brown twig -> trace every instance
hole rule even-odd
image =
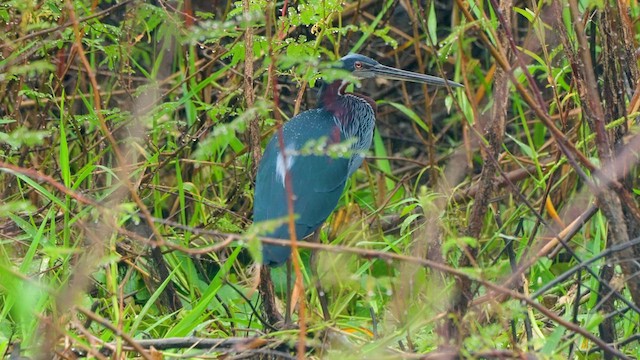
[[[602,105],[595,76],[583,25],[581,21],[577,1],[569,0],[569,6],[578,42],[577,48],[571,47],[565,50],[573,52],[571,57],[572,67],[576,73],[578,87],[584,113],[596,135],[596,145],[599,156],[604,164],[612,164],[613,154],[612,142],[609,138],[605,122],[613,119],[606,119]],[[630,208],[625,202],[620,191],[617,195],[607,187],[602,188],[597,194],[599,206],[610,224],[608,231],[611,241],[615,245],[623,244],[629,241],[629,236],[627,224],[622,208],[624,204],[630,218],[634,223],[638,223],[639,219],[633,219],[633,209],[635,205]],[[636,304],[640,304],[640,282],[635,274],[639,271],[633,260],[636,256],[632,248],[617,253],[623,272],[627,278],[627,285]],[[627,164],[622,167],[627,170],[631,164]],[[619,104],[608,104],[608,106],[619,106]],[[622,187],[622,192],[629,192]],[[568,43],[567,38],[562,41]]]
[[[253,86],[254,68],[253,37],[253,28],[251,24],[248,24],[245,30],[244,39],[245,50],[244,77],[244,95],[247,109],[253,109],[255,101],[255,94]],[[259,118],[257,114],[250,118],[248,126],[248,139],[251,158],[251,178],[254,178],[261,158],[260,132]],[[245,21],[250,22],[250,9],[249,0],[243,0],[242,3]]]
[[[108,329],[113,332],[116,336],[120,337],[141,355],[145,359],[152,360],[152,358],[143,347],[138,344],[136,340],[135,340],[127,334],[123,332],[106,319],[96,314],[91,311],[78,306],[76,308],[79,312],[83,314],[89,318],[93,321],[100,324]]]
[[[458,277],[471,277],[469,273],[450,267],[438,262],[416,257],[378,251],[348,247],[305,242],[299,242],[297,247],[341,253],[350,253],[366,258],[375,258],[390,261],[392,260],[406,262],[410,262]],[[493,291],[525,302],[548,317],[571,330],[576,332],[593,341],[606,351],[615,354],[619,354],[625,359],[629,359],[616,350],[611,348],[605,343],[596,338],[585,330],[560,318],[554,313],[528,297],[504,287],[487,281],[480,278],[473,278],[473,280]],[[234,234],[226,234],[218,232],[205,230],[191,229],[193,233],[204,233],[242,241],[245,236]],[[259,238],[264,243],[280,245],[291,245],[291,241],[267,238]],[[77,195],[74,192],[63,187],[61,190],[87,203],[102,206],[92,201],[90,201],[84,197]],[[527,263],[519,267],[522,272],[538,260],[536,259],[530,259]],[[582,225],[583,221],[577,220],[569,226],[572,229]],[[556,244],[551,244],[541,250],[537,253],[541,256],[550,248]],[[180,226],[180,224],[174,224],[166,220],[158,220],[164,223]],[[174,249],[182,251],[181,247],[177,246]],[[508,284],[513,281],[508,280],[504,283]],[[511,276],[516,276],[519,274],[514,274]],[[53,184],[57,183],[53,180]],[[24,173],[27,171],[20,171]]]
[[[17,43],[19,44],[36,37],[59,31],[74,25],[74,20],[71,20],[63,24],[55,27],[34,32],[12,41],[7,41],[3,43],[0,43],[0,49]],[[121,7],[124,6],[133,1],[134,0],[125,0],[101,11],[85,17],[78,19],[76,23],[83,23],[93,19],[103,17],[108,15],[112,12]],[[35,46],[22,55],[13,60],[9,59],[4,65],[0,66],[0,73],[4,71],[15,64],[20,63],[27,59],[41,48],[42,45],[38,46]],[[15,53],[20,55],[20,52]],[[59,34],[62,35],[61,31]]]
[[[119,166],[123,166],[128,163],[120,150],[119,146],[112,132],[108,127],[102,111],[102,100],[99,91],[100,88],[94,71],[91,66],[84,51],[82,40],[82,34],[80,30],[79,24],[76,18],[74,6],[71,0],[65,0],[66,7],[75,37],[74,47],[85,70],[91,84],[95,110],[95,114],[98,120],[100,128],[111,147]],[[151,220],[152,218],[151,214],[139,195],[136,188],[129,178],[130,174],[123,171],[120,177],[131,197],[136,204],[154,235],[156,243],[160,244],[164,243],[164,239]],[[156,261],[159,271],[163,277],[167,277],[169,273],[159,248],[152,245],[151,252]],[[167,295],[171,309],[175,311],[180,306],[172,283],[167,286]]]
[[[273,283],[270,274],[270,268],[263,266],[258,269],[259,282],[258,289],[263,303],[263,307],[267,320],[272,326],[282,321],[282,317],[277,308]],[[250,25],[246,27],[244,39],[245,43],[245,53],[244,84],[246,105],[250,110],[254,105],[255,99],[255,95],[253,87],[253,29]],[[251,174],[251,178],[255,178],[262,155],[261,150],[261,140],[259,120],[257,115],[250,119],[248,130],[249,142],[249,149],[252,161]],[[250,7],[249,0],[243,0],[242,3],[244,16],[247,21],[249,20]],[[270,34],[270,23],[271,15],[269,11],[266,13],[267,23],[267,30]],[[275,81],[272,70],[273,64],[269,65],[269,81]],[[270,54],[271,52],[271,38],[269,42]]]
[[[120,150],[117,142],[108,127],[102,111],[101,97],[99,91],[99,86],[94,72],[87,58],[83,48],[82,39],[82,34],[79,27],[79,24],[76,18],[73,3],[69,0],[65,1],[70,20],[72,23],[75,36],[75,46],[81,61],[86,71],[93,89],[93,97],[95,109],[95,114],[98,120],[101,131],[110,144],[120,166],[124,166],[127,162]],[[146,206],[142,201],[127,174],[122,174],[121,179],[134,201],[156,237],[156,241],[161,244],[165,241],[155,226],[153,226],[152,216]]]
[[[298,242],[295,223],[294,196],[291,174],[287,168],[285,175],[285,181],[286,203],[288,211],[288,224],[290,240],[291,256],[295,277],[295,284],[294,289],[297,289],[304,295],[305,293],[301,268],[299,261]],[[306,297],[302,296],[299,303],[298,310],[298,324],[299,328],[298,349],[297,356],[299,360],[305,359],[306,323],[305,313],[306,301]],[[271,81],[272,93],[275,107],[278,107],[278,99],[277,80],[274,74],[276,61],[275,54],[272,47],[273,38],[270,37],[269,46],[269,54],[271,61],[269,72]],[[277,114],[276,116],[278,123],[277,135],[278,137],[278,144],[283,163],[287,164],[287,156],[286,147],[284,142],[283,123]],[[277,34],[277,39],[282,40],[285,36],[283,23]],[[287,0],[285,0],[281,11],[284,15],[287,10]],[[268,27],[267,31],[271,32],[271,27]],[[267,16],[272,16],[270,12]]]
[[[507,108],[509,101],[508,93],[509,79],[504,69],[500,68],[495,73],[493,104],[491,112],[479,125],[483,127],[477,131],[488,140],[488,145],[482,155],[485,159],[479,181],[478,190],[474,199],[465,235],[475,238],[479,238],[483,227],[485,216],[489,208],[489,202],[494,190],[494,181],[499,165],[497,160],[501,152],[504,134]],[[455,314],[457,319],[462,319],[477,290],[469,278],[458,278],[456,285],[456,294],[450,309]],[[511,27],[511,13],[512,2],[508,0],[502,0],[499,5],[493,2],[496,12],[501,12],[503,16],[501,20],[497,39],[503,48],[507,48],[508,42],[507,28]],[[478,251],[474,248],[468,248],[458,264],[461,268],[468,267],[474,263]],[[447,323],[444,335],[448,338],[459,339],[460,328],[458,330],[456,319],[449,319]]]

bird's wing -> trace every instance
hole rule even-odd
[[[290,177],[293,190],[294,212],[297,216],[296,223],[296,233],[298,240],[306,237],[321,225],[336,207],[349,175],[349,158],[332,157],[316,153],[304,155],[299,152],[310,142],[324,137],[329,143],[342,141],[340,133],[332,114],[322,110],[310,110],[295,117],[284,125],[283,130],[286,152],[286,156],[282,157],[279,141],[277,135],[272,138],[267,146],[258,170],[255,193],[254,222],[283,218],[288,215],[287,196],[285,189],[285,175]],[[289,239],[288,224],[284,224],[268,235],[273,237]]]

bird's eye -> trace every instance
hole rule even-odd
[[[361,62],[358,61],[354,63],[354,66],[356,70],[362,69],[363,66]]]

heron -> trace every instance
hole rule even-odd
[[[319,95],[317,108],[305,111],[293,117],[282,126],[282,131],[273,135],[266,146],[256,177],[253,218],[255,223],[286,218],[288,213],[286,182],[290,180],[293,205],[296,239],[305,239],[320,228],[336,207],[348,180],[362,164],[367,151],[371,146],[375,123],[376,102],[366,95],[346,91],[351,79],[340,79],[323,83]],[[378,78],[415,82],[436,86],[463,87],[460,83],[433,76],[411,72],[383,65],[375,60],[361,54],[349,54],[340,59],[337,67],[349,72],[359,80]],[[276,267],[285,263],[291,256],[291,247],[263,243],[262,250],[262,261],[265,266]],[[277,239],[290,240],[289,228],[286,221],[265,235]],[[350,150],[339,156],[331,152],[332,146],[340,153],[338,144],[347,144]],[[282,136],[283,148],[278,136]]]

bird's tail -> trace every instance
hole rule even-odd
[[[263,244],[262,249],[262,256],[263,264],[267,266],[274,267],[280,266],[288,260],[291,255],[291,249],[289,246],[285,246],[269,244]]]

